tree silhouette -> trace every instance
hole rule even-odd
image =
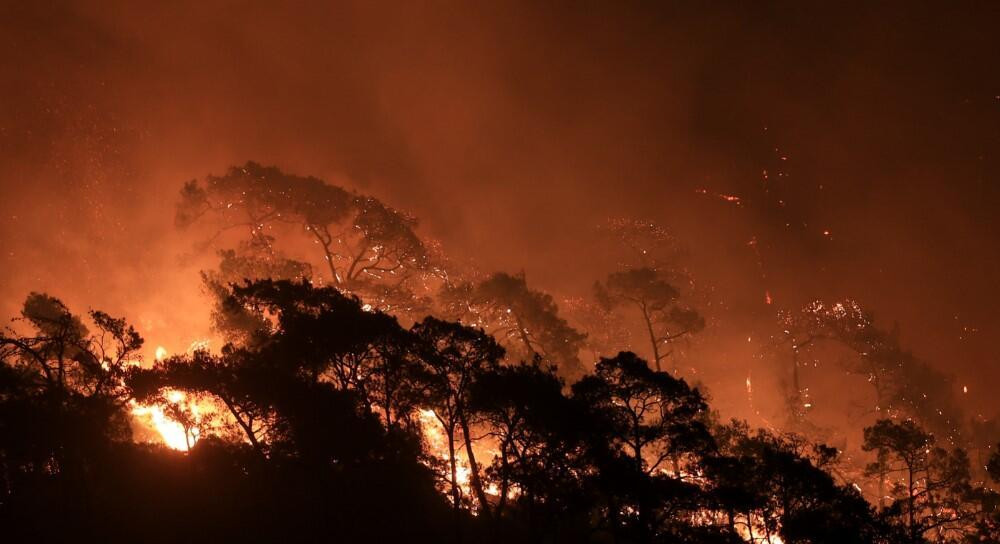
[[[440,296],[445,308],[444,312],[449,318],[481,327],[494,336],[509,352],[511,356],[527,361],[538,359],[557,366],[564,376],[577,377],[582,373],[583,367],[579,360],[579,353],[586,336],[572,328],[560,315],[558,307],[550,295],[529,287],[523,274],[511,275],[502,272],[494,274],[482,281],[475,284],[468,282],[445,286]]]
[[[914,417],[951,440],[959,441],[961,433],[960,426],[961,418],[951,390],[952,378],[934,369],[901,346],[898,329],[887,331],[875,326],[873,316],[862,308],[856,301],[848,300],[829,304],[819,301],[809,303],[797,313],[782,312],[779,317],[783,331],[781,342],[788,343],[793,351],[793,383],[797,383],[801,356],[834,345],[849,349],[855,356],[842,359],[839,365],[845,370],[864,379],[871,385],[875,399],[874,406],[868,413],[893,417],[901,415]],[[808,401],[803,395],[806,388],[799,383],[791,395],[793,411],[801,411]],[[805,412],[799,412],[796,418],[801,418]]]
[[[733,533],[757,536],[764,543],[779,535],[784,542],[876,542],[885,537],[887,530],[875,519],[871,507],[852,486],[838,484],[825,469],[837,455],[836,449],[808,443],[793,436],[780,436],[767,431],[752,432],[744,424],[734,423],[716,432],[720,454],[709,458],[706,463],[707,473],[714,482],[713,496],[725,517],[725,523]]]
[[[214,301],[211,315],[213,327],[229,342],[238,343],[248,342],[254,331],[262,325],[259,319],[241,306],[232,302],[229,289],[231,285],[238,285],[248,281],[269,279],[299,281],[309,279],[312,274],[309,264],[290,259],[273,250],[271,246],[242,242],[239,249],[219,250],[220,263],[218,269],[205,271],[201,273],[203,283]]]
[[[230,229],[247,229],[247,237],[238,256],[262,263],[253,265],[256,271],[278,272],[278,275],[249,275],[237,279],[295,279],[292,275],[303,273],[278,251],[275,233],[288,226],[295,226],[292,232],[306,233],[310,241],[320,248],[320,258],[329,275],[328,281],[342,289],[355,293],[377,308],[405,313],[425,309],[425,303],[410,285],[423,273],[431,271],[431,257],[426,245],[415,232],[416,220],[372,197],[356,194],[314,177],[304,177],[287,174],[276,168],[249,162],[240,167],[233,167],[224,176],[208,176],[203,183],[192,181],[183,186],[175,220],[179,226],[186,227],[206,218],[212,218],[217,230],[213,240]]]
[[[90,312],[90,329],[57,298],[42,293],[31,293],[25,300],[19,321],[29,329],[23,335],[8,327],[0,336],[0,479],[3,490],[0,513],[9,522],[25,517],[18,525],[7,523],[11,527],[35,530],[59,516],[70,527],[89,522],[99,509],[87,492],[101,481],[95,472],[113,451],[130,441],[131,435],[126,407],[127,395],[121,379],[138,357],[143,341],[136,331],[124,321],[99,311]]]
[[[10,329],[0,339],[0,352],[16,360],[17,365],[31,374],[39,386],[55,394],[75,394],[90,397],[117,396],[121,394],[119,382],[129,364],[137,360],[143,341],[136,331],[122,319],[114,318],[103,312],[91,311],[90,317],[96,332],[92,334],[79,318],[73,315],[61,301],[46,294],[31,293],[23,305],[22,318],[33,330],[33,336],[20,336]]]
[[[73,315],[59,299],[33,292],[26,300],[20,317],[0,337],[0,519],[10,540],[60,541],[99,538],[109,542],[209,540],[311,540],[447,542],[515,541],[520,542],[858,543],[989,542],[997,538],[999,494],[973,480],[965,452],[935,446],[935,437],[909,420],[881,420],[865,430],[865,450],[877,453],[868,474],[892,481],[892,503],[877,513],[852,482],[839,479],[833,468],[841,452],[791,434],[752,429],[745,423],[718,424],[700,392],[627,351],[606,359],[569,387],[541,357],[503,365],[504,347],[483,330],[429,316],[404,330],[395,318],[334,287],[314,285],[302,279],[265,279],[221,286],[220,306],[245,320],[241,338],[213,354],[203,349],[140,366],[141,336],[123,320],[94,310],[86,320]],[[128,411],[137,404],[156,404],[186,432],[186,451],[131,441]],[[882,331],[856,331],[847,319],[818,328],[833,341],[880,348],[909,371],[914,366]],[[441,454],[424,437],[427,413],[432,413],[445,434],[447,496],[434,484]],[[461,457],[469,463],[468,497],[457,472]],[[209,402],[219,410],[204,416],[190,406]],[[1000,453],[986,463],[991,478],[1000,470]]]
[[[595,291],[598,301],[608,309],[624,304],[630,305],[638,310],[648,336],[656,369],[662,370],[662,361],[672,355],[674,342],[687,335],[701,331],[705,325],[704,319],[696,310],[680,305],[680,293],[676,288],[663,279],[657,271],[651,268],[637,268],[609,274],[604,283],[595,283]],[[676,374],[677,368],[675,363],[672,370]]]
[[[471,386],[478,375],[496,369],[504,355],[504,350],[494,339],[480,330],[428,317],[413,326],[411,330],[418,340],[418,350],[425,369],[426,379],[426,403],[433,411],[444,430],[447,442],[451,492],[454,508],[459,509],[461,502],[461,491],[458,483],[456,454],[457,432],[461,431],[470,468],[470,482],[480,510],[486,517],[490,517],[490,506],[486,496],[481,474],[473,446],[474,439],[471,431],[473,414],[469,407]]]
[[[221,401],[251,444],[262,454],[267,454],[267,440],[275,438],[276,426],[282,422],[275,403],[279,401],[269,393],[277,383],[293,388],[305,377],[308,384],[319,383],[357,395],[366,403],[381,407],[387,426],[391,426],[393,418],[412,405],[400,397],[403,387],[399,374],[399,351],[404,348],[407,337],[394,318],[377,311],[365,311],[357,298],[344,295],[333,287],[317,288],[306,282],[262,280],[230,288],[224,304],[243,312],[257,325],[246,346],[227,345],[219,357],[200,351],[189,357],[175,357],[159,363],[150,371],[137,371],[131,380],[136,397],[145,399],[166,387],[212,394]],[[303,393],[320,395],[311,385]]]
[[[574,474],[578,468],[583,446],[586,422],[584,411],[562,393],[563,384],[553,371],[534,362],[501,367],[479,374],[471,386],[470,409],[482,418],[496,442],[498,453],[488,472],[499,492],[495,512],[497,518],[504,514],[509,501],[513,498],[519,506],[537,521],[540,506],[547,508],[546,516],[554,516],[571,511],[572,498],[582,493],[578,476]]]
[[[864,430],[864,450],[877,452],[877,460],[868,467],[868,473],[883,478],[899,474],[902,478],[891,489],[895,501],[886,509],[887,516],[900,522],[905,529],[909,542],[919,543],[933,532],[934,540],[941,541],[950,533],[957,533],[963,537],[970,531],[970,521],[978,515],[970,501],[972,494],[968,459],[964,451],[957,449],[950,452],[934,445],[934,438],[909,420],[898,422],[883,418]]]
[[[690,389],[685,382],[666,373],[651,370],[646,362],[631,353],[621,353],[616,357],[599,361],[593,375],[586,376],[572,387],[574,397],[589,407],[614,449],[627,459],[632,467],[624,467],[623,477],[636,481],[640,488],[633,498],[639,531],[644,534],[660,523],[655,519],[653,508],[656,502],[695,492],[684,484],[691,476],[701,454],[705,452],[713,440],[702,420],[708,407],[697,390]],[[667,493],[652,493],[658,487],[663,488]],[[669,463],[670,471],[665,468],[664,463]]]

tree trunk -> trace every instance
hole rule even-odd
[[[490,507],[480,478],[478,466],[472,446],[472,438],[470,433],[468,421],[464,414],[460,418],[460,422],[465,440],[466,450],[470,467],[470,482],[474,492],[480,503],[481,512],[486,519],[492,518]]]
[[[451,492],[453,500],[453,505],[456,512],[460,509],[460,494],[457,479],[457,468],[454,444],[454,425],[450,428],[446,428],[446,433],[448,441],[449,458],[451,478]]]
[[[513,316],[515,320],[515,324],[518,330],[519,338],[533,357],[537,358],[540,354],[535,349],[527,335],[525,328],[521,319],[517,313],[513,312]]]
[[[654,330],[652,325],[651,318],[644,303],[640,303],[639,306],[647,328],[653,352],[653,357],[655,365],[657,371],[662,371],[661,364],[661,357]]]
[[[244,431],[248,439],[255,451],[263,457],[267,457],[264,453],[263,448],[256,437],[252,429],[252,422],[245,422],[236,409],[234,404],[228,399],[220,396],[220,398],[233,416],[237,423]]]
[[[497,518],[501,517],[506,506],[509,489],[509,458],[508,453],[509,447],[509,439],[504,441],[501,445],[500,458],[501,456],[501,470],[502,478],[500,490],[500,495],[496,509],[494,513]]]
[[[884,465],[879,471],[879,478],[878,491],[879,495],[878,506],[878,511],[880,512],[884,511],[885,507],[885,487],[886,471]],[[880,452],[880,458],[886,454],[884,452]]]
[[[908,491],[908,519],[911,542],[918,543],[920,540],[917,533],[918,529],[916,523],[915,507],[914,486],[913,480],[914,478],[914,472],[912,467],[908,466],[908,477],[907,481]]]
[[[315,226],[309,224],[309,229],[320,244],[323,249],[325,258],[327,262],[333,281],[338,285],[342,284],[341,278],[337,272],[333,260],[333,254],[330,249],[330,245],[332,241],[332,237],[326,232],[324,227],[324,236],[321,235]]]

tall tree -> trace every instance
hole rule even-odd
[[[562,392],[563,384],[551,368],[533,362],[499,367],[479,375],[471,386],[470,407],[483,421],[497,444],[497,455],[489,472],[498,489],[496,516],[502,515],[512,494],[528,511],[534,511],[540,503],[547,505],[554,514],[567,506],[567,499],[580,484],[573,474],[572,458],[579,456],[583,433],[584,416]]]
[[[638,514],[638,528],[645,535],[665,520],[656,516],[654,510],[662,511],[670,499],[682,497],[695,491],[689,484],[702,454],[709,450],[712,439],[704,422],[708,406],[697,390],[667,373],[652,370],[646,362],[631,353],[621,353],[615,357],[599,361],[593,375],[588,375],[572,386],[573,396],[591,409],[595,420],[604,422],[596,429],[603,428],[614,449],[621,452],[631,465],[619,474],[635,481],[640,490],[635,496],[632,506]],[[657,488],[664,488],[659,494],[651,491]]]
[[[705,327],[705,319],[694,309],[681,304],[679,290],[666,281],[654,268],[636,268],[609,274],[604,283],[595,283],[595,293],[599,302],[608,309],[623,305],[629,305],[637,310],[644,326],[652,351],[653,361],[657,370],[662,370],[662,362],[673,354],[675,341],[700,331]],[[677,374],[676,358],[674,358],[673,372]]]
[[[373,306],[392,312],[422,311],[427,305],[419,293],[424,274],[432,272],[430,252],[416,232],[416,220],[372,197],[353,193],[314,177],[303,177],[285,173],[276,168],[250,162],[240,167],[233,167],[224,176],[208,176],[203,183],[191,180],[182,190],[176,216],[177,225],[184,227],[211,217],[217,230],[211,241],[231,229],[246,229],[247,237],[243,247],[253,249],[252,257],[258,260],[283,261],[275,234],[280,232],[290,237],[305,235],[308,242],[319,248],[318,259],[327,272],[326,281],[360,296]]]
[[[926,536],[938,541],[957,536],[962,537],[972,530],[972,522],[977,515],[970,478],[968,458],[962,449],[948,451],[934,445],[934,437],[909,420],[898,422],[883,418],[864,430],[864,450],[877,452],[877,459],[868,468],[868,473],[882,478],[900,476],[891,491],[895,501],[885,510],[889,517],[899,521],[906,531],[908,541],[915,544],[923,542]]]
[[[677,283],[690,283],[691,276],[681,263],[687,252],[680,240],[668,229],[652,221],[626,217],[619,217],[610,219],[598,226],[598,233],[611,240],[616,247],[624,250],[624,255],[618,256],[622,266],[629,268],[651,268],[658,271],[669,281]]]
[[[459,509],[461,504],[461,490],[458,484],[456,446],[458,431],[461,432],[470,469],[470,482],[481,512],[488,518],[492,512],[486,496],[481,473],[475,454],[472,427],[474,413],[470,408],[470,394],[473,383],[480,374],[496,370],[504,354],[503,348],[490,336],[480,330],[428,317],[413,326],[411,330],[418,340],[418,348],[421,359],[425,367],[426,403],[431,409],[444,430],[449,452],[450,486],[454,508]]]

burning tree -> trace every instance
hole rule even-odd
[[[578,376],[584,371],[578,355],[587,336],[573,328],[560,315],[558,307],[550,294],[530,288],[524,275],[512,275],[500,272],[492,275],[478,283],[468,282],[446,285],[439,295],[445,316],[483,329],[495,337],[508,351],[511,357],[527,361],[538,359],[555,365],[564,376]]]
[[[305,282],[262,280],[229,287],[225,307],[240,309],[254,325],[248,332],[249,341],[241,345],[227,345],[218,356],[199,350],[188,356],[175,357],[159,362],[151,369],[136,372],[129,381],[136,398],[148,399],[167,389],[208,394],[217,399],[227,410],[235,426],[259,454],[268,455],[276,443],[281,447],[297,429],[284,410],[301,408],[298,403],[308,401],[341,403],[340,396],[353,396],[382,412],[387,433],[396,422],[409,416],[412,406],[400,376],[402,361],[396,357],[407,337],[394,318],[377,311],[366,311],[357,298],[344,295],[333,287],[317,288]],[[323,392],[330,387],[338,393]]]
[[[618,510],[627,505],[636,516],[635,526],[641,535],[651,534],[658,527],[689,507],[682,506],[690,496],[698,493],[692,480],[693,469],[713,441],[702,421],[708,407],[697,390],[689,388],[685,382],[666,373],[652,370],[646,362],[631,353],[622,353],[615,357],[601,360],[593,373],[572,386],[573,397],[589,407],[599,435],[606,439],[611,449],[599,462],[611,468],[608,472],[622,477],[622,482],[604,482],[612,488],[624,484],[626,488],[608,493],[613,525],[617,524]]]
[[[808,388],[801,382],[800,369],[803,365],[802,358],[807,355],[818,358],[824,349],[839,346],[850,351],[853,356],[840,359],[840,366],[848,372],[863,378],[870,384],[874,395],[874,406],[865,413],[912,416],[955,441],[961,433],[959,412],[951,392],[951,378],[934,369],[901,346],[898,327],[888,332],[875,326],[873,316],[864,310],[857,301],[847,300],[831,304],[816,300],[795,313],[783,312],[778,315],[783,332],[777,339],[777,345],[788,345],[792,354],[791,366],[792,388],[788,398],[793,421],[801,421],[812,404]]]
[[[579,514],[583,491],[579,474],[584,465],[587,419],[579,404],[563,395],[563,384],[552,368],[533,363],[508,365],[480,374],[471,386],[470,406],[497,444],[497,453],[486,473],[496,487],[497,499],[494,512],[497,518],[507,514],[507,506],[512,502],[522,512],[538,514],[542,509],[550,516]]]
[[[915,544],[923,542],[928,537],[936,541],[963,539],[973,532],[973,523],[980,513],[976,503],[977,497],[970,482],[969,461],[964,451],[958,448],[948,451],[935,445],[935,438],[908,419],[899,423],[883,418],[864,431],[865,439],[864,450],[877,452],[877,460],[868,466],[867,473],[879,478],[880,493],[886,480],[892,478],[893,484],[890,489],[892,501],[886,508],[883,495],[879,497],[879,507],[884,509],[885,515],[904,528],[907,541]]]
[[[264,262],[253,275],[238,279],[264,279],[257,272],[280,272],[274,279],[291,279],[308,271],[290,265],[277,246],[276,232],[292,231],[291,238],[303,236],[321,251],[320,258],[328,274],[327,280],[339,288],[359,295],[375,307],[400,313],[426,310],[426,302],[418,292],[422,287],[414,284],[434,271],[429,249],[416,233],[417,220],[372,197],[353,193],[314,177],[304,177],[287,174],[275,168],[249,162],[241,167],[233,167],[223,176],[208,176],[202,185],[196,181],[188,182],[182,190],[176,216],[177,225],[184,227],[207,218],[213,219],[217,231],[210,241],[233,229],[246,229],[247,238],[232,257]]]
[[[655,269],[646,267],[610,273],[604,283],[595,283],[595,293],[598,300],[605,308],[610,309],[624,305],[630,306],[637,310],[642,320],[652,351],[653,361],[658,371],[662,369],[662,362],[673,354],[675,342],[691,334],[701,331],[705,326],[705,320],[697,311],[680,303],[680,292],[663,278]],[[676,357],[672,372],[677,373]]]
[[[417,348],[425,368],[426,382],[426,394],[425,401],[444,430],[448,452],[450,492],[455,510],[460,509],[462,500],[458,477],[456,448],[458,433],[461,433],[469,466],[471,486],[477,500],[479,511],[489,518],[491,514],[490,504],[487,499],[480,469],[473,446],[474,439],[471,431],[474,414],[470,407],[470,393],[474,380],[481,374],[497,369],[505,351],[493,338],[481,331],[455,323],[450,323],[429,317],[413,326],[412,331],[419,343]]]

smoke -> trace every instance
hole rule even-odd
[[[1000,68],[991,48],[994,13],[933,15],[910,5],[838,7],[838,12],[793,4],[669,6],[549,3],[543,6],[306,4],[280,8],[233,2],[159,4],[55,2],[4,6],[0,22],[0,159],[0,310],[11,316],[31,289],[60,296],[78,312],[92,306],[130,317],[150,341],[178,352],[208,329],[196,271],[212,262],[171,221],[181,183],[251,160],[363,190],[421,217],[423,232],[486,269],[525,271],[530,283],[564,295],[587,295],[591,284],[613,268],[594,230],[609,217],[634,216],[667,225],[687,244],[694,276],[709,289],[720,319],[702,356],[708,374],[725,384],[714,392],[721,406],[747,411],[741,390],[748,371],[769,372],[756,358],[778,307],[794,308],[811,299],[851,297],[866,303],[886,329],[899,322],[903,342],[970,385],[969,409],[991,415],[997,408],[982,384],[1000,376],[990,339],[1000,324],[993,285],[1000,268],[995,210],[1000,203]],[[739,204],[715,195],[740,196]]]

